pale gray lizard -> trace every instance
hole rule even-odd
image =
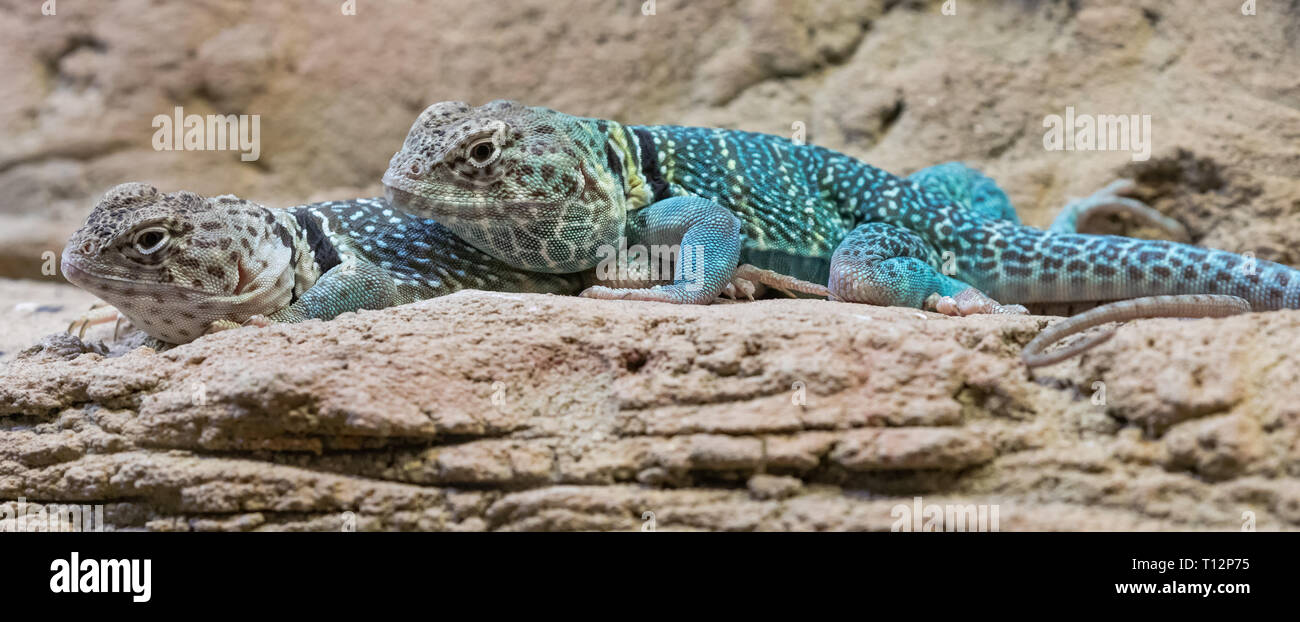
[[[115,306],[87,316],[81,325],[116,319],[118,311],[144,332],[165,343],[185,343],[212,331],[244,325],[332,318],[343,312],[394,306],[470,288],[501,291],[573,294],[583,287],[581,276],[539,273],[515,269],[464,242],[433,221],[391,209],[383,198],[325,202],[282,209],[267,208],[231,195],[208,198],[189,192],[159,193],[153,186],[130,182],[112,188],[95,207],[82,227],[71,236],[61,258],[65,278]]]

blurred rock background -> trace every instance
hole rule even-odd
[[[0,276],[42,278],[42,251],[57,251],[100,195],[116,183],[135,180],[207,194],[233,193],[273,206],[381,193],[380,176],[419,110],[436,101],[457,99],[476,104],[503,97],[628,122],[716,125],[806,138],[902,174],[944,160],[961,159],[983,168],[1002,182],[1030,224],[1045,224],[1070,195],[1085,195],[1121,173],[1141,176],[1148,201],[1188,223],[1197,242],[1300,264],[1295,242],[1300,236],[1300,13],[1294,3],[1265,2],[1249,17],[1236,2],[1097,0],[953,1],[956,15],[943,15],[943,1],[855,0],[517,0],[490,2],[439,0],[355,0],[356,15],[343,15],[343,0],[56,1],[48,17],[37,0],[0,0],[0,218]],[[1153,159],[1135,166],[1125,152],[1050,152],[1043,150],[1043,118],[1068,106],[1082,113],[1152,115]],[[187,114],[261,114],[261,158],[246,163],[233,151],[154,151],[152,119],[181,105]]]

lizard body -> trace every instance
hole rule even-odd
[[[1300,308],[1300,271],[1276,263],[1174,242],[1076,233],[1075,228],[1090,213],[1123,210],[1179,234],[1182,227],[1139,203],[1112,195],[1070,208],[1046,231],[1021,225],[1005,194],[987,177],[958,163],[941,164],[903,178],[831,150],[770,135],[711,128],[624,125],[501,100],[476,108],[457,102],[434,104],[419,116],[383,178],[393,207],[438,220],[471,244],[517,268],[547,272],[566,272],[591,268],[609,247],[624,243],[677,243],[700,250],[694,277],[679,263],[673,284],[644,289],[588,288],[585,296],[687,303],[710,303],[744,263],[825,287],[831,297],[847,301],[926,308],[953,315],[993,312],[1025,312],[1020,303],[1106,302],[1161,295],[1206,294],[1241,297],[1254,310]]]
[[[325,202],[275,210],[230,195],[208,198],[189,192],[163,194],[146,184],[128,183],[111,189],[71,237],[63,253],[62,266],[66,279],[107,301],[149,335],[166,343],[185,343],[211,331],[247,323],[296,322],[312,318],[329,319],[347,311],[386,308],[470,288],[524,292],[576,293],[583,285],[578,275],[556,275],[517,270],[465,243],[435,222],[391,209],[383,198]]]

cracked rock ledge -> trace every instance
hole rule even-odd
[[[1041,317],[948,318],[918,311],[812,300],[775,300],[701,307],[469,291],[401,307],[347,314],[333,321],[225,331],[167,351],[106,347],[53,333],[0,367],[0,499],[45,504],[102,504],[107,525],[117,530],[639,530],[651,522],[656,530],[891,530],[914,503],[995,508],[999,530],[1240,530],[1248,518],[1260,530],[1296,530],[1300,525],[1300,367],[1290,345],[1300,341],[1300,311],[1260,313],[1215,320],[1148,320],[1122,326],[1114,339],[1080,358],[1030,372],[1019,362],[1019,350],[1049,321]]]

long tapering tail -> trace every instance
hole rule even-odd
[[[1300,271],[1288,266],[1235,253],[1171,242],[1098,235],[1050,233],[1027,227],[1001,224],[963,235],[975,248],[958,266],[962,278],[1004,303],[1040,303],[1103,302],[1153,296],[1186,295],[1232,295],[1247,301],[1253,311],[1300,307]]]

